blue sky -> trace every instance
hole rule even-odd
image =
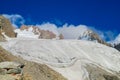
[[[76,25],[83,24],[89,26],[95,27],[97,29],[104,31],[111,31],[114,33],[118,34],[120,31],[120,0],[1,0],[0,5],[0,14],[18,14],[23,16],[26,21],[25,20],[25,24],[40,24],[44,22],[51,22],[59,26],[60,26],[66,23]]]

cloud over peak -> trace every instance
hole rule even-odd
[[[85,25],[77,25],[79,26],[69,25],[65,24],[65,25],[62,26],[64,27],[58,28],[58,31],[63,34],[66,39],[78,39],[78,37],[82,34],[83,34],[84,31],[88,29],[89,28]]]

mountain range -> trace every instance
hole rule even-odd
[[[29,68],[34,68],[39,69],[39,72],[35,71],[35,74],[31,73],[28,68],[26,69],[29,75],[32,76],[32,80],[120,80],[120,56],[119,47],[115,47],[120,45],[118,44],[120,43],[115,43],[115,41],[108,43],[101,39],[98,34],[91,30],[87,28],[82,27],[79,33],[81,33],[74,37],[77,39],[66,39],[65,35],[65,31],[62,31],[60,28],[57,34],[54,32],[47,30],[42,29],[36,26],[28,25],[23,25],[18,29],[14,29],[11,24],[9,20],[4,17],[0,17],[1,21],[0,26],[1,31],[0,34],[1,38],[0,46],[1,46],[6,50],[16,57],[22,62],[24,62],[23,60],[29,61],[25,63],[31,63],[33,64],[29,64]],[[46,65],[44,66],[37,66],[41,64]],[[52,74],[56,72],[56,75]],[[45,78],[40,79],[44,76]],[[72,32],[70,32],[71,34],[72,36]],[[1,58],[0,56],[0,60],[2,60]],[[48,70],[52,70],[51,72]],[[36,77],[34,76],[39,75]],[[4,21],[6,22],[1,22]],[[34,67],[33,65],[34,62]],[[43,72],[44,74],[41,73]]]

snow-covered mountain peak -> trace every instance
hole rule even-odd
[[[19,38],[23,37],[21,38],[36,38],[36,39],[40,36],[37,34],[36,36],[33,31],[34,31],[33,28],[34,27],[28,27],[30,28],[23,26],[19,29],[17,29],[13,30],[17,33],[17,37]]]
[[[85,40],[89,41],[96,42],[107,45],[107,46],[111,46],[111,45],[107,43],[101,38],[100,37],[98,34],[93,31],[89,29],[87,29],[81,34],[80,35],[78,38],[78,40]]]
[[[96,41],[100,40],[101,41],[100,37],[94,32],[92,30],[88,29],[82,33],[79,37],[78,39],[85,40]]]
[[[61,36],[57,35],[52,32],[48,30],[43,30],[38,27],[34,26],[29,26],[23,25],[19,28],[21,29],[17,29],[14,31],[18,34],[17,37],[23,37],[30,38],[43,39],[62,39]]]

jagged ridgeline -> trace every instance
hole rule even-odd
[[[12,37],[12,38],[16,36],[16,33],[14,32],[14,28],[10,22],[9,20],[4,17],[0,15],[0,40],[4,40],[4,36],[2,36],[3,31],[8,37]]]

